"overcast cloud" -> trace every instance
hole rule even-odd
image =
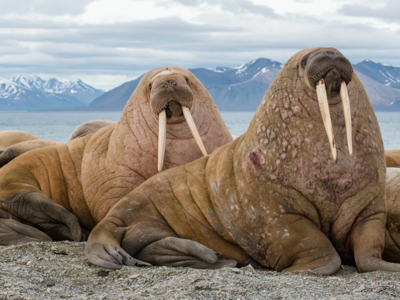
[[[136,77],[153,68],[168,65],[178,65],[188,68],[199,67],[214,68],[218,66],[235,66],[260,57],[266,57],[283,63],[300,49],[318,46],[330,46],[338,48],[354,63],[367,59],[400,66],[400,17],[400,2],[394,0],[295,0],[111,0],[0,0],[0,77],[9,77],[19,75],[39,75],[45,78],[54,77],[64,80],[79,78],[95,87],[108,90]]]

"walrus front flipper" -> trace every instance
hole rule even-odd
[[[24,192],[16,195],[1,202],[3,209],[15,217],[40,227],[51,236],[52,232],[59,236],[61,235],[76,241],[80,241],[82,236],[81,231],[81,227],[77,218],[63,207],[53,202],[43,195],[35,192]]]
[[[90,263],[103,267],[113,269],[120,269],[122,265],[135,266],[151,266],[151,264],[138,260],[130,256],[120,245],[120,241],[125,233],[125,229],[121,227],[118,227],[114,224],[110,226],[112,230],[100,222],[95,228],[90,235],[85,250],[85,255]]]
[[[235,260],[229,260],[219,259],[218,255],[211,249],[201,244],[191,240],[172,237],[168,237],[153,243],[144,248],[137,256],[140,260],[148,262],[154,265],[160,266],[189,267],[199,269],[218,269],[228,267],[235,267],[237,263]]]
[[[369,272],[381,270],[381,271],[400,272],[400,264],[387,262],[382,259],[383,245],[385,245],[385,234],[381,234],[385,229],[385,213],[380,213],[365,219],[361,222],[353,229],[351,242],[353,249],[355,261],[359,272]]]
[[[35,241],[37,242],[48,241],[53,241],[48,235],[41,231],[31,226],[21,223],[16,220],[12,219],[0,219],[0,245],[17,245]]]

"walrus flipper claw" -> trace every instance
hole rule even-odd
[[[162,266],[185,267],[190,267],[200,269],[218,269],[228,267],[236,267],[237,262],[233,260],[229,260],[219,259],[215,252],[207,247],[201,244],[191,240],[177,238],[175,237],[169,237],[153,243],[144,248],[137,256],[141,260],[149,262],[154,265]]]
[[[51,236],[53,235],[57,237],[66,238],[76,241],[81,241],[82,236],[81,227],[77,218],[65,208],[55,203],[40,193],[32,192],[24,192],[3,201],[2,204],[3,209],[12,215],[20,219],[41,227],[45,232]]]
[[[105,245],[97,243],[91,243],[90,237],[85,250],[86,256],[90,263],[99,266],[106,268],[115,269],[120,269],[123,265],[132,266],[153,266],[146,262],[141,261],[132,257],[124,250],[118,246],[111,245],[109,244]]]

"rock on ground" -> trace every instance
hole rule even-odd
[[[384,272],[378,272],[359,274],[354,267],[343,266],[341,271],[333,276],[322,277],[309,273],[284,274],[267,270],[255,270],[250,266],[241,269],[203,270],[184,268],[154,267],[149,268],[125,267],[119,270],[109,270],[91,265],[87,262],[84,256],[85,243],[65,242],[46,242],[0,248],[0,299],[236,299],[394,299],[400,296],[400,274]]]

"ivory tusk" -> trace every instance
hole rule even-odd
[[[166,129],[167,125],[166,112],[164,109],[159,115],[159,126],[158,147],[158,171],[161,172],[163,167],[165,153],[166,143]]]
[[[333,131],[333,128],[331,120],[329,107],[324,80],[321,79],[317,85],[316,88],[317,96],[321,113],[325,128],[329,141],[332,153],[333,159],[335,162],[337,158],[337,153],[336,148]]]
[[[191,114],[190,111],[190,109],[184,106],[182,106],[183,113],[194,138],[198,145],[204,156],[208,155],[200,136]]]
[[[350,156],[351,156],[353,152],[352,141],[352,128],[351,113],[350,102],[346,83],[342,81],[340,92],[340,94],[343,106],[345,120],[347,139],[348,147]]]

